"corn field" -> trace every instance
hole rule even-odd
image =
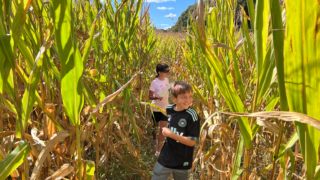
[[[156,75],[155,67],[158,62],[166,62],[170,67],[170,81],[183,80],[191,84],[194,91],[194,101],[192,107],[199,114],[202,126],[200,140],[196,145],[190,179],[255,180],[272,179],[320,179],[319,151],[320,131],[319,91],[320,85],[320,36],[320,2],[313,0],[287,0],[283,3],[277,0],[247,0],[249,15],[241,8],[240,15],[236,15],[237,1],[231,0],[199,1],[196,10],[190,19],[185,39],[171,37],[157,36],[148,12],[149,8],[142,0],[50,0],[0,0],[0,180],[9,179],[35,180],[40,179],[151,179],[153,167],[157,159],[154,155],[155,150],[151,142],[150,102],[148,93],[150,84]]]

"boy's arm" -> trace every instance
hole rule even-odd
[[[162,132],[162,133],[164,136],[165,137],[169,137],[176,140],[185,145],[192,147],[195,145],[196,141],[197,140],[192,140],[188,137],[178,135],[172,132],[169,128],[165,127],[163,127]]]

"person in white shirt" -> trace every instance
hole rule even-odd
[[[169,84],[168,76],[169,74],[169,67],[167,64],[163,63],[159,63],[156,67],[157,76],[156,77],[152,82],[149,91],[149,99],[152,100],[151,104],[153,104],[159,107],[165,111],[166,107],[170,104],[168,99],[169,95],[167,94],[162,97],[159,96],[158,92],[166,88]],[[152,131],[153,137],[153,143],[157,146],[157,150],[155,155],[158,157],[163,145],[164,137],[162,133],[162,129],[163,127],[167,127],[167,124],[168,118],[156,108],[152,106],[153,133]],[[158,138],[158,142],[157,143],[156,136],[157,132],[156,131],[156,127],[159,127],[160,124],[160,130]]]

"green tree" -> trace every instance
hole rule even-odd
[[[182,12],[175,25],[171,27],[170,31],[177,32],[185,30],[187,27],[189,16],[190,13],[191,15],[194,11],[196,7],[196,4],[190,6],[183,12]]]

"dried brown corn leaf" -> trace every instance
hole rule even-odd
[[[50,176],[45,179],[45,180],[49,180],[54,179],[52,180],[61,179],[66,176],[70,174],[74,169],[74,167],[69,164],[63,164],[65,165],[61,166],[61,168],[55,172]]]
[[[29,179],[33,180],[37,180],[40,174],[40,172],[42,165],[51,151],[54,149],[55,145],[61,141],[66,137],[70,135],[69,134],[67,131],[63,130],[62,130],[52,136],[48,143],[41,152],[38,159],[35,164],[32,174],[31,178]]]
[[[92,113],[97,113],[99,109],[107,103],[111,101],[124,89],[140,74],[145,67],[143,67],[140,71],[135,74],[128,82],[116,91],[110,95],[108,96],[97,105],[92,111]]]
[[[29,140],[31,148],[31,150],[32,154],[36,157],[34,158],[38,158],[38,157],[40,153],[38,149],[34,140],[32,139],[34,138],[30,138]]]
[[[320,130],[320,121],[307,115],[295,112],[277,111],[268,111],[264,112],[246,113],[238,113],[224,112],[220,112],[227,115],[242,117],[253,117],[272,118],[280,119],[282,120],[291,122],[296,121],[303,123],[308,124],[314,127],[319,130]]]
[[[144,172],[144,170],[140,169],[137,167],[129,164],[125,161],[123,159],[121,155],[114,149],[113,145],[110,145],[111,148],[113,153],[118,157],[118,159],[128,167],[133,170],[140,172]]]
[[[8,136],[16,134],[15,133],[15,131],[3,131],[5,132],[0,132],[0,139],[4,138]]]
[[[276,124],[272,123],[268,121],[263,120],[259,118],[257,120],[257,124],[266,128],[278,135],[280,130],[280,127]],[[282,141],[286,143],[287,141],[286,137],[283,134],[282,139]]]
[[[78,29],[76,29],[76,34],[77,38],[84,40],[86,40],[91,36],[89,34],[85,32]]]

